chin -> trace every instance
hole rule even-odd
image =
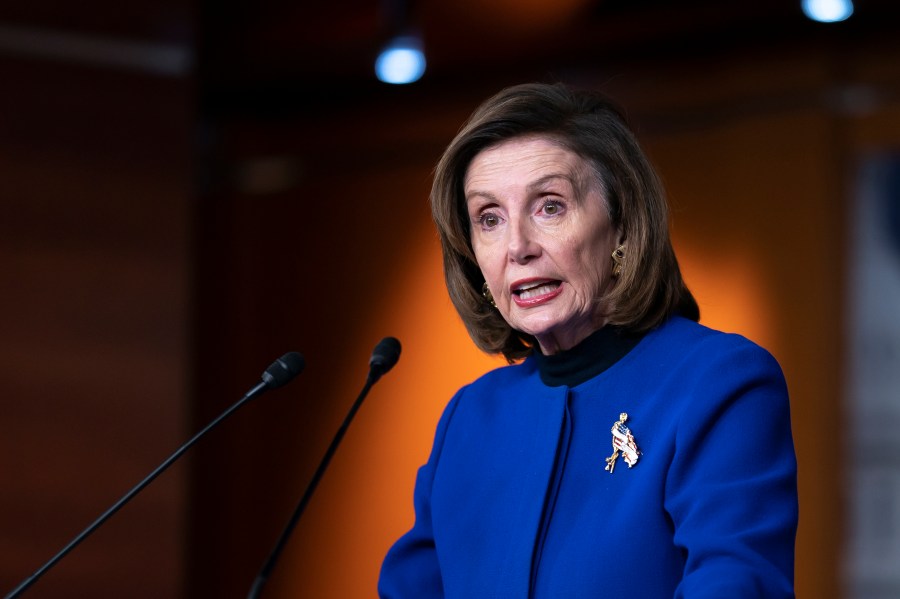
[[[554,336],[558,328],[559,323],[555,322],[522,322],[512,328],[537,338]]]

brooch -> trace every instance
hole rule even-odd
[[[605,471],[612,473],[617,459],[621,453],[629,468],[633,467],[637,462],[641,453],[629,428],[624,424],[628,417],[627,413],[622,412],[619,417],[619,420],[614,423],[611,429],[612,437],[612,446],[614,450],[613,454],[609,457],[605,459],[606,463]]]

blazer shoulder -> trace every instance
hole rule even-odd
[[[740,356],[753,362],[781,369],[771,352],[754,341],[738,333],[721,331],[681,317],[674,317],[657,331],[662,345],[678,346],[686,358],[708,362],[721,358]]]
[[[462,390],[468,392],[484,392],[493,389],[499,389],[530,380],[532,376],[537,376],[537,367],[533,358],[530,357],[519,363],[500,366],[483,374],[470,383],[464,386]]]

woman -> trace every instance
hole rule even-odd
[[[684,283],[668,235],[667,209],[661,184],[619,112],[604,98],[558,85],[530,84],[509,88],[483,103],[449,146],[436,169],[431,201],[442,244],[446,281],[452,299],[476,344],[486,352],[501,353],[511,362],[458,391],[440,419],[430,459],[419,471],[415,491],[416,525],[391,548],[382,567],[378,593],[384,598],[715,597],[791,597],[797,511],[796,472],[786,388],[780,368],[768,352],[740,337],[699,326],[699,308]]]

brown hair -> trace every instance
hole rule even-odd
[[[612,308],[607,322],[633,332],[650,330],[675,312],[694,320],[699,320],[699,306],[684,283],[669,237],[668,209],[661,181],[637,142],[621,110],[607,98],[594,92],[578,91],[561,84],[530,84],[508,87],[484,102],[472,115],[446,149],[437,166],[431,194],[432,213],[441,239],[445,277],[450,297],[476,345],[487,353],[501,353],[510,361],[527,356],[536,340],[512,328],[480,294],[484,279],[473,252],[463,186],[468,166],[479,152],[506,140],[531,135],[546,137],[586,160],[592,167],[604,194],[611,223],[622,231],[626,242],[626,255],[620,276],[603,301]],[[596,260],[611,260],[611,256],[598,256]]]

